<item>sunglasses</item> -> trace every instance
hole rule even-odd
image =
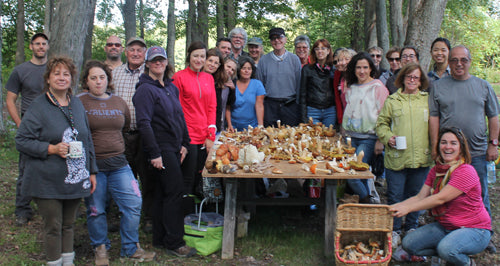
[[[121,47],[123,45],[120,43],[106,43],[106,46],[109,47],[113,47],[113,46],[117,47]]]
[[[394,58],[388,58],[389,63],[390,62],[395,61],[400,61],[400,58],[398,57]]]
[[[372,58],[381,58],[381,54],[370,54]]]

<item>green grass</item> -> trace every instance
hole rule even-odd
[[[500,96],[500,84],[492,84],[492,86],[497,96]]]

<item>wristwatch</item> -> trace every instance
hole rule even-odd
[[[493,139],[489,141],[489,143],[495,146],[498,146],[499,144],[499,143],[498,139]]]

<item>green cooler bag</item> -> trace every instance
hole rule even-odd
[[[209,213],[193,214],[187,215],[184,220],[184,240],[188,246],[196,248],[198,254],[205,256],[209,255],[221,249],[222,245],[223,231],[224,217],[217,213],[207,212]]]

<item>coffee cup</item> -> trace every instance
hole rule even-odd
[[[79,158],[83,157],[83,145],[81,141],[71,141],[73,142],[69,142],[69,152],[68,156],[71,158]]]
[[[403,150],[407,148],[406,137],[404,136],[397,136],[395,140],[396,140],[396,149],[401,150]]]

